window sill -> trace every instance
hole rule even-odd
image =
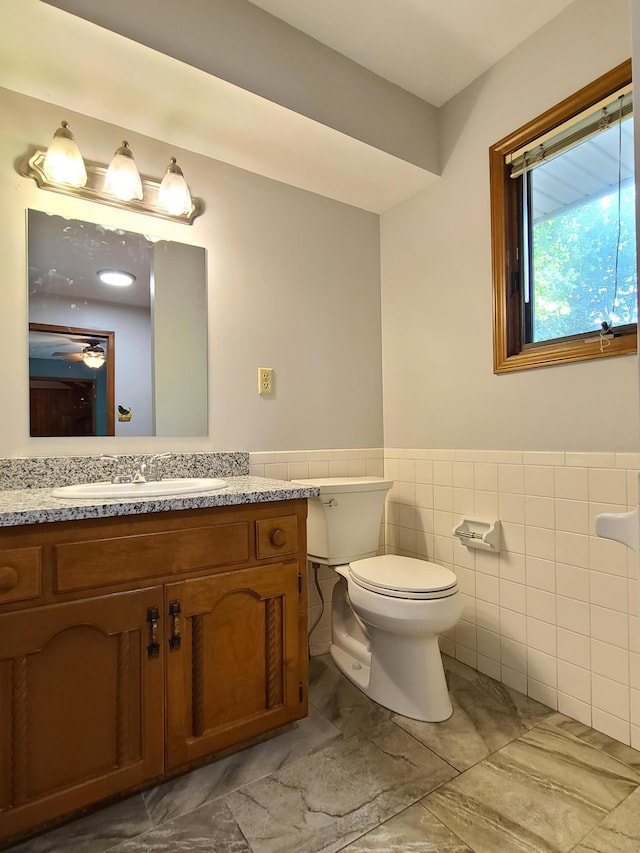
[[[601,352],[599,340],[585,341],[586,336],[580,336],[579,340],[575,339],[528,345],[519,352],[508,356],[505,349],[498,346],[495,348],[494,371],[497,374],[560,364],[566,364],[623,355],[635,354],[637,350],[637,329],[633,331],[625,333],[608,341],[608,345]]]

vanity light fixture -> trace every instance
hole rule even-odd
[[[51,181],[75,187],[83,187],[87,181],[87,174],[84,162],[74,136],[70,130],[66,121],[62,121],[60,126],[54,134],[53,140],[46,153],[43,165],[43,170],[47,178]]]
[[[19,163],[17,170],[23,176],[33,178],[40,188],[158,217],[189,224],[204,211],[204,205],[200,199],[192,197],[183,174],[174,157],[171,158],[162,182],[139,174],[131,149],[126,140],[116,151],[108,167],[98,162],[83,159],[67,122],[63,121],[58,129],[48,150],[33,150]]]
[[[166,212],[176,215],[183,215],[189,212],[192,206],[192,200],[190,192],[181,169],[177,164],[175,157],[171,157],[158,192],[158,203]]]
[[[122,270],[110,269],[106,269],[97,271],[97,275],[100,281],[105,284],[120,287],[131,286],[136,279],[136,276],[131,273]]]
[[[84,348],[82,352],[82,360],[87,367],[94,369],[98,369],[102,367],[106,360],[106,355],[104,349],[97,344],[93,344]]]
[[[125,139],[115,152],[105,176],[104,189],[122,201],[129,201],[134,198],[139,200],[143,198],[142,182],[130,148],[128,143]]]

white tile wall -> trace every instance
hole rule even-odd
[[[640,454],[401,449],[367,449],[250,453],[250,470],[253,475],[292,479],[335,476],[385,476],[395,481],[387,502],[380,546],[388,552],[434,560],[456,571],[465,609],[458,625],[441,638],[441,649],[463,662],[623,742],[640,749],[640,645],[637,557],[624,546],[595,537],[595,516],[601,512],[625,511],[637,506],[637,473],[640,468]],[[331,635],[331,592],[337,575],[326,567],[319,568],[318,579],[326,604],[322,612],[313,569],[309,568],[309,626],[319,620],[310,637],[311,654],[327,652]],[[499,555],[468,549],[452,536],[453,525],[463,515],[502,520],[502,550]]]
[[[622,545],[595,537],[595,516],[602,512],[619,512],[636,507],[640,454],[444,450],[430,451],[386,448],[384,473],[396,482],[387,504],[385,535],[386,551],[425,558],[444,564],[456,572],[464,602],[464,613],[456,628],[441,639],[442,648],[464,662],[627,744],[640,748],[640,650],[636,556]],[[453,524],[464,514],[502,521],[503,549],[499,555],[464,548],[452,535]],[[417,513],[398,512],[413,506]]]

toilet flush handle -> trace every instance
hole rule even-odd
[[[333,498],[328,501],[324,501],[322,502],[323,506],[328,506],[326,507],[334,508],[338,506],[338,503],[336,499]]]

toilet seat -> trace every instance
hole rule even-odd
[[[395,598],[422,600],[445,598],[457,592],[457,580],[455,574],[445,567],[426,561],[394,555],[383,555],[355,561],[349,564],[349,575],[351,580],[359,586],[372,592]]]

